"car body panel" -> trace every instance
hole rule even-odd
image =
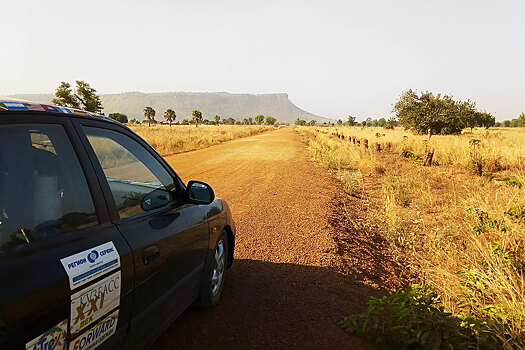
[[[117,270],[106,273],[81,287],[71,290],[66,272],[59,260],[107,242],[113,242],[120,257],[120,271],[122,280],[117,331],[97,349],[120,349],[125,345],[125,349],[139,349],[149,344],[178,316],[196,299],[203,276],[203,270],[211,265],[218,234],[211,232],[226,230],[231,237],[228,265],[233,261],[235,226],[226,202],[218,198],[208,205],[198,205],[180,202],[126,219],[120,219],[107,181],[81,127],[85,125],[100,127],[124,133],[138,142],[152,154],[172,176],[176,184],[176,195],[181,201],[186,187],[179,177],[158,153],[141,138],[125,126],[106,117],[63,107],[25,102],[12,103],[2,100],[0,104],[0,124],[35,123],[59,123],[65,127],[77,154],[88,183],[100,223],[96,226],[59,235],[10,251],[0,251],[0,280],[11,282],[0,290],[0,348],[23,348],[24,344],[66,319],[71,323],[71,295],[106,278]],[[154,262],[144,265],[143,251],[152,245],[159,248],[160,255]],[[69,337],[70,341],[92,325]]]

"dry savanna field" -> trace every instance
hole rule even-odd
[[[330,171],[334,178],[340,180],[347,194],[357,199],[360,206],[366,208],[366,219],[359,223],[352,221],[352,215],[341,211],[341,215],[358,229],[373,236],[378,233],[387,244],[391,258],[399,265],[405,288],[381,299],[373,299],[367,312],[346,318],[340,325],[349,333],[359,335],[380,346],[390,343],[395,348],[410,348],[410,342],[432,337],[440,349],[452,345],[456,348],[505,349],[525,348],[525,134],[525,128],[465,129],[461,135],[435,135],[430,138],[397,128],[390,130],[382,128],[301,126],[294,129],[300,134],[314,161]],[[168,155],[207,147],[214,144],[274,129],[264,126],[140,126],[131,126],[163,155]],[[433,160],[424,166],[426,155],[433,152]]]
[[[482,348],[525,348],[525,279],[525,128],[465,129],[462,135],[432,136],[430,141],[427,136],[416,135],[399,128],[394,129],[349,127],[329,128],[302,127],[298,131],[303,135],[314,158],[343,182],[346,192],[363,200],[363,205],[367,205],[369,220],[380,226],[382,234],[389,244],[392,255],[404,269],[406,282],[415,285],[404,296],[397,295],[378,303],[384,313],[392,312],[397,320],[405,317],[425,302],[435,307],[434,315],[420,319],[414,324],[401,324],[394,334],[381,334],[395,337],[404,332],[419,331],[413,337],[422,337],[427,329],[447,329],[450,343]],[[359,318],[347,318],[342,326],[350,332],[367,336],[371,339],[381,332],[373,331],[370,325],[385,326],[375,310],[370,310]],[[400,300],[414,303],[412,307],[396,306],[389,310],[388,306]],[[432,166],[423,166],[426,153],[434,150]],[[439,316],[449,321],[449,325],[439,324]],[[369,325],[363,325],[362,319],[370,321]],[[452,323],[455,327],[447,328]]]
[[[129,124],[130,128],[139,134],[163,156],[205,148],[219,143],[253,135],[270,130],[274,127],[263,125],[200,125],[196,127],[193,125],[175,125],[171,126],[165,125],[154,125],[150,127],[144,124]]]

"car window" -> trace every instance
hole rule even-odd
[[[25,244],[57,234],[94,225],[98,223],[92,198],[81,166],[63,126],[44,124],[39,125],[22,124],[18,125],[0,125],[0,249]]]
[[[128,218],[145,212],[149,210],[165,206],[174,201],[173,192],[176,188],[173,179],[165,168],[139,143],[128,136],[116,131],[93,127],[82,127],[101,165],[111,190],[120,218]]]

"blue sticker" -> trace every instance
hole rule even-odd
[[[10,110],[22,110],[26,111],[28,110],[26,106],[23,103],[10,101],[3,101],[3,104]]]

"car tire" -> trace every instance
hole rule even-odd
[[[207,309],[213,307],[218,304],[223,289],[227,267],[228,253],[228,238],[226,232],[223,230],[220,234],[215,245],[212,261],[204,276],[201,286],[198,299],[196,303],[200,308]]]

